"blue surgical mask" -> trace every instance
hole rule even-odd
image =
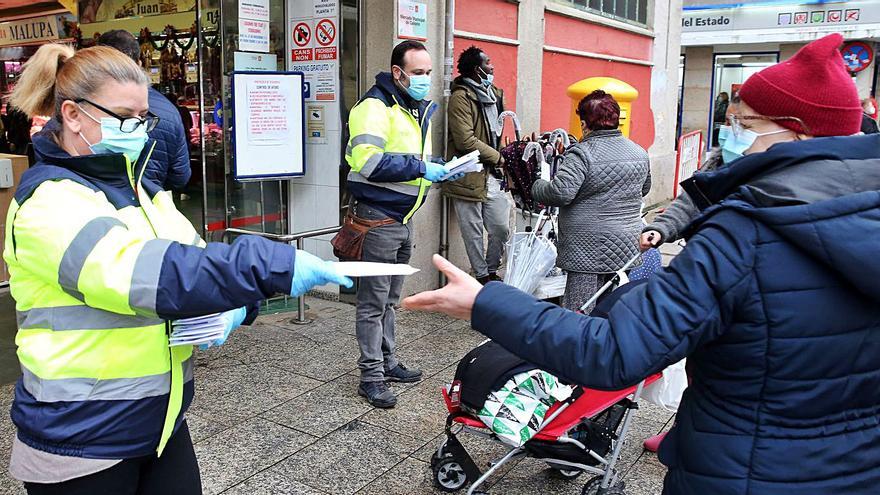
[[[743,156],[747,150],[751,148],[758,137],[792,131],[785,129],[758,134],[748,129],[742,129],[737,133],[731,132],[727,135],[722,144],[721,133],[719,129],[719,144],[721,144],[721,149],[723,162],[727,164]]]
[[[486,72],[480,67],[479,69],[483,74],[485,76],[481,81],[481,82],[484,86],[489,87],[494,83],[494,74],[491,74]]]
[[[402,73],[407,76],[410,82],[406,92],[416,101],[421,101],[425,99],[430,92],[431,86],[431,79],[430,75],[410,75],[401,69]]]
[[[731,132],[731,127],[728,125],[721,125],[719,128],[718,139],[719,147],[723,148],[725,142],[729,136]]]
[[[145,125],[138,126],[133,132],[129,133],[122,132],[120,128],[120,121],[112,117],[105,117],[100,120],[96,119],[86,112],[82,111],[93,120],[100,123],[102,138],[98,143],[92,144],[80,133],[80,137],[87,143],[93,153],[120,153],[125,155],[131,163],[136,163],[142,152],[148,139]]]

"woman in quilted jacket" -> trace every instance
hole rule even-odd
[[[533,184],[532,193],[535,200],[549,206],[560,206],[558,256],[557,265],[568,273],[563,305],[568,309],[577,310],[596,293],[601,286],[630,259],[639,252],[639,237],[642,227],[640,213],[642,198],[649,192],[651,184],[649,157],[645,150],[624,136],[619,129],[620,107],[610,94],[597,90],[583,98],[578,106],[584,138],[568,152],[553,181],[538,180]]]
[[[689,244],[667,267],[621,297],[605,319],[584,316],[541,302],[504,284],[490,283],[484,288],[442,259],[435,260],[451,280],[447,288],[406,299],[403,306],[470,318],[473,327],[522,358],[563,379],[599,389],[621,390],[687,356],[692,380],[681,401],[676,423],[660,446],[659,459],[667,468],[664,495],[876,495],[880,480],[880,298],[877,288],[880,266],[875,254],[880,243],[880,134],[860,135],[861,109],[857,90],[839,54],[843,37],[835,33],[805,46],[793,58],[752,75],[740,89],[741,104],[731,119],[732,129],[722,148],[725,166],[716,171],[698,174],[683,184],[702,213],[684,233]]]

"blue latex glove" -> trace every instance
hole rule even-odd
[[[240,326],[247,316],[247,311],[245,307],[242,307],[221,313],[219,317],[225,322],[225,328],[223,337],[215,340],[208,344],[203,344],[199,345],[199,350],[206,350],[213,346],[219,346],[224,343],[232,332]]]
[[[449,170],[443,165],[438,163],[432,162],[426,162],[426,171],[423,177],[427,180],[433,182],[440,182],[443,177],[448,174]]]
[[[353,283],[350,278],[338,274],[333,263],[321,259],[305,251],[297,250],[294,263],[294,272],[290,294],[295,297],[304,294],[313,287],[333,283],[346,287],[352,287]]]

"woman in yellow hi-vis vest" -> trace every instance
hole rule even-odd
[[[246,235],[230,245],[203,242],[188,220],[176,210],[170,193],[142,176],[152,148],[148,135],[159,119],[148,111],[148,78],[132,59],[112,48],[96,47],[76,52],[60,44],[43,45],[25,67],[11,103],[29,114],[53,115],[57,125],[33,138],[38,163],[24,174],[9,210],[4,257],[9,267],[11,292],[16,302],[19,328],[16,339],[23,375],[17,384],[11,414],[17,429],[9,470],[33,494],[201,494],[198,467],[183,414],[193,399],[192,345],[169,345],[170,321],[212,314],[214,323],[225,326],[224,336],[213,343],[220,345],[233,329],[256,318],[257,301],[278,293],[300,295],[313,286],[329,283],[351,284],[348,279],[337,274],[332,264],[286,245]]]

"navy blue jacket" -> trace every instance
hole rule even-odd
[[[350,172],[347,184],[351,195],[361,203],[368,204],[397,221],[401,223],[410,212],[421,207],[427,199],[427,192],[422,196],[405,193],[387,186],[391,183],[411,181],[423,177],[426,171],[426,165],[419,155],[396,153],[383,153],[382,158],[365,182],[354,181]],[[377,99],[389,108],[398,105],[414,113],[421,126],[422,147],[429,138],[428,133],[431,119],[438,106],[427,100],[415,101],[405,92],[399,91],[390,73],[382,72],[376,76],[374,86],[364,94],[359,102],[368,99]],[[430,160],[443,162],[437,158],[431,156]]]
[[[150,111],[160,118],[159,124],[150,132],[150,137],[156,141],[156,147],[144,174],[147,178],[160,185],[166,190],[180,192],[187,185],[192,173],[190,163],[188,143],[189,130],[184,128],[180,114],[176,106],[159,92],[151,87],[148,94]]]
[[[155,310],[160,318],[170,320],[225,311],[243,306],[248,306],[248,315],[244,323],[250,325],[258,315],[259,301],[279,293],[289,293],[293,277],[296,251],[293,247],[254,236],[240,236],[232,244],[208,243],[205,248],[173,242],[155,262],[160,268]],[[11,413],[20,439],[32,447],[51,453],[91,458],[132,458],[154,454],[162,429],[169,396],[165,394],[135,401],[99,400],[54,403],[49,407],[29,394],[19,378]],[[124,156],[115,152],[74,157],[59,147],[49,131],[34,135],[34,147],[43,159],[24,173],[15,193],[15,200],[20,205],[25,204],[40,185],[48,181],[70,180],[106,197],[107,201],[118,210],[139,204],[128,178]],[[175,428],[179,426],[194,396],[193,380],[184,383],[182,407]],[[163,191],[161,186],[144,177],[139,184],[151,198]],[[145,152],[136,166],[138,175],[144,166]]]
[[[621,389],[688,356],[693,381],[682,399],[676,423],[661,446],[659,457],[668,468],[664,494],[737,495],[875,494],[880,490],[880,297],[880,263],[874,258],[880,246],[880,135],[813,139],[776,145],[764,153],[749,155],[716,172],[697,175],[687,186],[690,196],[709,209],[690,227],[688,246],[668,267],[622,297],[606,319],[585,317],[542,302],[502,284],[492,282],[479,293],[472,315],[473,327],[522,357],[566,379],[599,389]]]
[[[143,176],[157,184],[164,190],[180,192],[184,189],[190,179],[192,173],[189,154],[188,141],[189,130],[184,129],[180,114],[175,106],[159,92],[151,87],[148,93],[149,111],[160,118],[159,125],[149,133],[150,138],[155,140],[155,148]],[[58,124],[55,119],[51,119],[44,127],[41,133],[48,135],[58,130]],[[42,151],[35,146],[35,156],[37,162],[44,161],[46,157],[42,155]]]

